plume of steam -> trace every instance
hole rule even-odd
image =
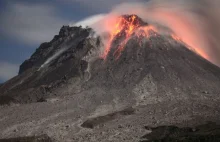
[[[101,19],[105,17],[105,14],[97,14],[99,15],[94,15],[88,18],[84,19],[83,20],[69,25],[70,26],[80,26],[84,27],[92,25],[97,22],[101,20]]]
[[[156,26],[160,25],[164,27],[179,37],[188,47],[196,52],[200,55],[214,64],[220,66],[220,47],[219,43],[220,35],[220,16],[219,18],[220,10],[219,8],[220,4],[219,0],[182,0],[150,0],[152,1],[144,2],[126,3],[116,6],[109,14],[103,15],[100,19],[100,15],[97,15],[98,21],[96,20],[84,20],[83,24],[87,23],[86,24],[96,30],[97,34],[98,33],[108,32],[111,28],[111,22],[113,22],[115,18],[113,17],[125,14],[135,14],[142,18],[145,21],[151,24]],[[160,29],[159,33],[166,33],[168,32]],[[97,19],[95,15],[91,19]]]
[[[63,53],[67,50],[69,49],[69,47],[65,47],[63,48],[58,51],[44,62],[38,70],[38,71],[45,67],[47,65],[52,61],[57,58],[57,57]]]

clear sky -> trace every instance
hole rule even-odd
[[[58,33],[61,26],[80,21],[85,18],[96,14],[105,13],[109,12],[112,8],[118,4],[125,2],[134,1],[138,0],[0,0],[0,65],[0,83],[5,81],[16,75],[18,71],[20,65],[24,60],[29,58],[31,55],[42,42],[50,41],[54,35]]]

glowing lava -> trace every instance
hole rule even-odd
[[[117,17],[117,19],[115,20],[111,20],[115,22],[108,21],[114,26],[112,27],[108,26],[110,30],[110,37],[108,41],[103,54],[101,57],[105,59],[106,59],[113,45],[115,40],[119,40],[119,44],[117,41],[118,44],[113,47],[117,49],[115,49],[113,54],[116,58],[117,59],[119,58],[127,43],[131,37],[136,36],[138,39],[139,45],[142,46],[142,39],[146,38],[150,38],[150,36],[155,36],[156,34],[156,28],[155,28],[152,26],[148,25],[135,15],[124,15],[126,16]]]
[[[134,31],[136,29],[140,26],[140,24],[137,18],[139,18],[135,15],[130,15],[132,16],[122,16],[117,18],[116,22],[113,27],[111,32],[110,33],[110,38],[105,49],[103,56],[103,57],[105,60],[111,48],[113,42],[116,36],[117,37],[122,37],[122,35],[125,39],[118,45],[117,49],[114,53],[114,55],[118,58],[123,50],[127,42]]]
[[[139,18],[135,15],[124,15],[126,16],[121,16],[116,18],[116,19],[111,20],[109,19],[107,28],[108,27],[109,28],[110,36],[108,41],[104,50],[104,53],[100,56],[104,59],[106,59],[109,54],[109,53],[111,50],[111,48],[114,48],[113,55],[117,59],[118,59],[124,50],[127,43],[131,38],[131,37],[135,37],[137,40],[141,48],[144,45],[145,39],[149,39],[150,37],[154,37],[158,36],[158,30],[153,26],[145,23]],[[184,42],[183,40],[174,34],[171,34],[171,37],[178,42]]]

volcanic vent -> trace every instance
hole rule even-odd
[[[105,48],[104,54],[102,56],[105,60],[108,55],[112,47],[115,48],[113,53],[116,58],[119,58],[127,43],[132,37],[137,36],[140,43],[141,45],[141,41],[143,38],[147,38],[150,36],[150,32],[155,31],[155,28],[151,27],[153,26],[150,26],[136,15],[125,15],[118,17],[113,24],[113,25],[110,32],[110,37],[107,44]]]

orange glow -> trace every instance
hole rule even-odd
[[[195,52],[204,58],[208,60],[210,60],[210,58],[207,53],[208,52],[206,47],[208,47],[207,43],[205,42],[206,40],[201,33],[201,31],[198,26],[196,28],[195,23],[191,22],[194,20],[189,18],[192,18],[190,17],[186,17],[180,14],[176,13],[174,13],[171,11],[161,9],[160,11],[159,8],[156,12],[155,10],[154,13],[152,16],[157,19],[158,19],[158,22],[163,23],[172,29],[172,30],[175,34],[176,35],[171,35],[174,40],[180,41],[184,43],[189,49]]]
[[[171,36],[174,40],[182,42],[180,41],[182,41],[181,38],[180,38],[176,35],[175,34],[171,34]]]
[[[139,44],[141,47],[143,44],[143,40],[141,39],[147,39],[153,36],[158,36],[158,31],[154,26],[150,25],[145,26],[141,25],[140,21],[136,15],[132,15],[130,16],[118,16],[120,17],[113,16],[103,21],[104,26],[110,34],[109,38],[104,49],[104,51],[101,56],[101,58],[106,59],[111,49],[115,39],[121,40],[121,41],[116,43],[119,45],[114,45],[115,50],[113,54],[116,58],[117,59],[118,59],[124,50],[125,47],[127,43],[131,37],[136,36]],[[196,48],[196,47],[192,39],[194,38],[193,36],[188,34],[189,37],[183,35],[179,36],[181,34],[171,34],[170,36],[175,40],[178,42],[182,42],[183,44],[187,45],[188,48],[193,51],[205,58],[208,59],[208,57],[205,53],[201,48]],[[175,21],[172,22],[174,22],[176,26],[182,24]],[[179,26],[185,29],[187,29],[183,26]]]
[[[188,45],[186,41],[182,40],[181,38],[174,34],[171,34],[171,37],[175,40],[179,42],[181,42],[188,46],[189,49],[195,52],[206,59],[208,59],[208,56],[204,53],[205,52],[200,49],[201,48],[196,48],[189,46],[191,45]]]
[[[156,31],[156,29],[152,26],[139,27],[141,26],[141,25],[137,16],[135,15],[131,15],[131,16],[124,17],[126,16],[121,17],[117,17],[117,19],[115,20],[109,20],[108,26],[110,30],[110,37],[108,41],[103,54],[101,57],[105,59],[106,59],[111,49],[113,43],[116,37],[122,37],[123,39],[117,47],[117,48],[113,54],[116,58],[117,59],[119,58],[127,43],[133,34],[139,38],[143,39],[142,38],[144,37],[147,38],[151,36],[150,31]],[[109,23],[113,24],[113,27],[110,26]],[[115,22],[112,22],[113,21]]]
[[[140,26],[137,20],[136,21],[137,16],[133,15],[127,18],[123,17],[118,17],[113,25],[114,25],[110,32],[110,38],[105,49],[103,57],[105,60],[111,48],[112,43],[116,36],[122,36],[122,34],[125,34],[125,40],[123,40],[114,54],[115,54],[118,58],[120,54],[122,50],[123,52],[124,47],[128,40],[131,35],[136,28]]]
[[[143,27],[141,27],[136,30],[135,34],[138,38],[139,45],[142,46],[142,39],[145,38],[149,38],[153,36],[157,36],[157,29],[151,25]]]

